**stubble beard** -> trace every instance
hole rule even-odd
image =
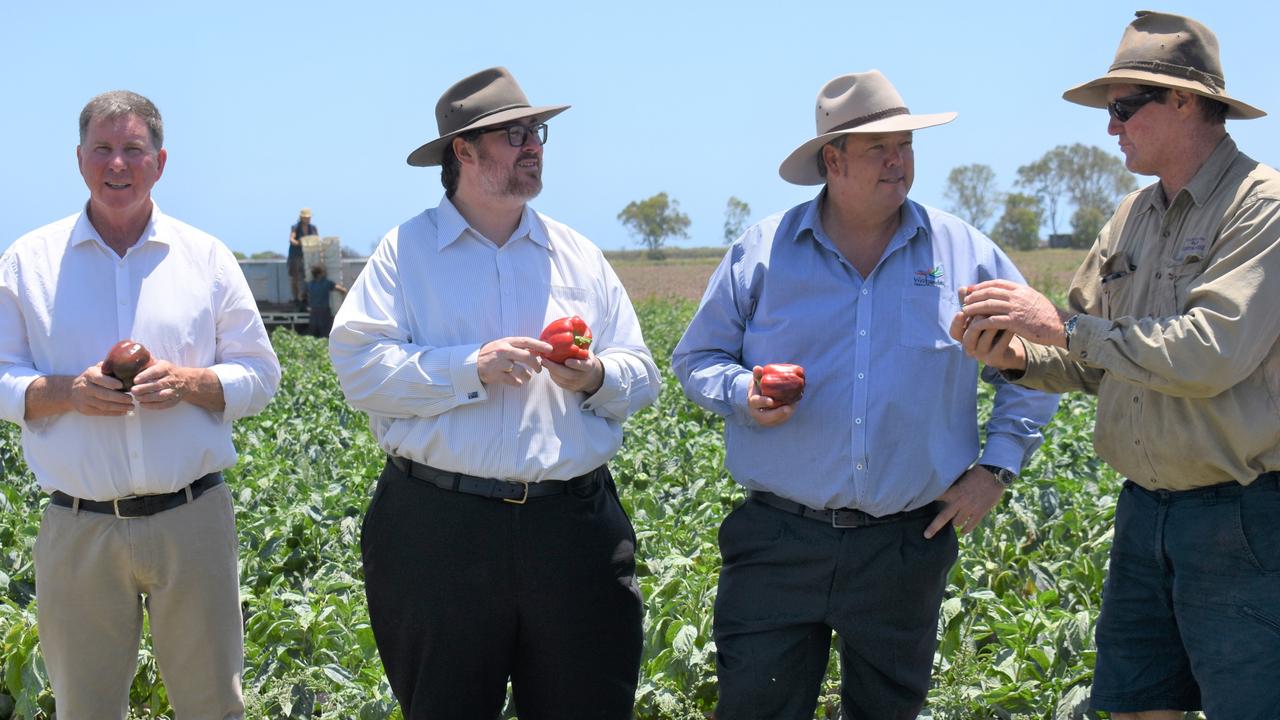
[[[525,172],[515,164],[504,166],[490,156],[480,152],[481,170],[479,177],[481,189],[491,197],[508,198],[526,202],[538,196],[542,188],[540,161],[538,168],[532,173]],[[515,162],[520,162],[529,158],[521,158]]]

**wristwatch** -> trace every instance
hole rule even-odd
[[[1070,349],[1070,343],[1075,331],[1080,316],[1077,313],[1066,320],[1063,325],[1063,329],[1067,348]]]
[[[995,479],[1005,488],[1011,487],[1014,482],[1018,477],[1016,473],[1006,468],[988,464],[980,464],[980,467],[984,468],[994,475]]]

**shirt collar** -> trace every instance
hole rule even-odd
[[[1206,202],[1217,187],[1239,153],[1237,146],[1229,135],[1225,135],[1219,142],[1211,154],[1178,194],[1187,193],[1195,205],[1200,206]],[[1177,196],[1166,202],[1157,179],[1146,201],[1147,206],[1162,212],[1172,205]]]
[[[107,247],[100,234],[89,219],[88,212],[88,203],[86,202],[85,208],[79,215],[71,233],[70,244],[76,246],[91,241],[97,241],[102,247]],[[133,247],[138,247],[148,242],[156,242],[169,245],[172,239],[157,231],[157,225],[164,216],[158,205],[152,200],[152,212],[149,220],[138,240]]]
[[[442,250],[457,241],[469,230],[476,235],[481,235],[472,228],[447,196],[442,198],[437,210],[437,234],[438,250]],[[520,222],[509,240],[516,240],[526,237],[536,244],[546,249],[551,249],[550,239],[545,227],[532,209],[526,204],[523,209]]]
[[[918,236],[927,236],[928,226],[924,219],[920,206],[908,198],[900,208],[900,224],[885,251],[885,255]],[[816,241],[834,251],[836,247],[821,228],[820,208],[825,196],[825,186],[806,208],[797,227],[793,240],[799,240],[807,231]]]

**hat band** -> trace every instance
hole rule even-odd
[[[825,133],[847,130],[889,117],[909,114],[909,110],[904,106],[900,106],[879,111],[858,117],[829,129]]]
[[[515,109],[530,108],[531,106],[527,104],[514,103],[484,112],[469,119],[460,126],[464,128],[471,126],[487,117],[506,111]],[[456,132],[456,130],[452,130],[448,132]],[[441,133],[443,135],[448,133]]]
[[[1176,77],[1200,83],[1207,87],[1216,94],[1225,93],[1225,80],[1220,76],[1214,75],[1194,68],[1158,61],[1144,61],[1137,60],[1114,63],[1110,70],[1135,70]]]

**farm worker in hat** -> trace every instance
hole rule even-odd
[[[82,211],[20,237],[0,258],[0,418],[22,426],[24,459],[42,488],[52,494],[34,547],[39,638],[59,718],[126,718],[145,609],[169,700],[179,718],[242,718],[243,637],[232,499],[220,472],[236,463],[231,423],[263,409],[276,391],[281,371],[246,281],[232,252],[216,239],[161,212],[149,195],[166,166],[161,114],[149,99],[128,91],[112,91],[92,98],[79,115],[78,168],[91,193]],[[132,378],[131,391],[102,368],[107,351],[126,338],[148,348],[152,363]]]
[[[815,198],[749,228],[726,253],[673,357],[673,370],[692,401],[725,417],[726,466],[749,497],[724,520],[719,537],[723,560],[714,615],[720,720],[812,718],[827,665],[832,629],[839,633],[845,718],[916,718],[929,688],[940,605],[957,549],[957,534],[971,531],[1000,499],[1042,440],[1040,429],[1055,412],[1058,397],[1022,389],[984,373],[998,388],[982,446],[977,421],[978,366],[946,332],[958,305],[955,288],[991,278],[1022,279],[1010,259],[984,234],[955,217],[907,199],[914,176],[913,131],[950,122],[956,113],[914,115],[886,76],[875,70],[836,77],[817,94],[816,137],[801,144],[780,166],[782,178],[794,184],[823,186]],[[761,392],[762,365],[790,362],[804,367],[806,388],[800,400],[785,404]]]
[[[539,194],[548,121],[568,106],[533,106],[507,69],[493,68],[468,76],[446,90],[436,107],[439,136],[410,153],[410,166],[440,166],[445,194],[438,204],[391,230],[382,240],[336,314],[329,353],[348,402],[369,415],[373,432],[388,458],[365,516],[361,545],[371,623],[387,676],[407,719],[498,718],[510,682],[520,717],[605,720],[631,717],[642,646],[642,606],[635,575],[635,537],[607,465],[621,445],[623,420],[656,399],[660,380],[626,291],[598,248],[571,228],[532,209],[527,203]],[[538,337],[545,326],[567,316],[581,316],[594,334],[586,357],[555,362],[544,356],[554,349]]]
[[[1243,154],[1226,131],[1225,119],[1256,119],[1265,113],[1227,94],[1216,36],[1204,25],[1187,17],[1141,10],[1125,30],[1109,72],[1063,93],[1066,101],[1108,110],[1108,133],[1117,137],[1128,169],[1158,181],[1124,198],[1075,275],[1064,310],[1022,283],[990,282],[973,286],[952,331],[976,357],[1023,385],[1055,391],[1084,391],[1098,395],[1095,445],[1098,455],[1127,478],[1117,505],[1114,541],[1098,626],[1092,706],[1117,718],[1181,718],[1184,712],[1203,708],[1209,718],[1275,719],[1280,702],[1280,449],[1280,174]]]
[[[312,211],[308,208],[302,208],[299,214],[298,222],[291,226],[287,259],[287,268],[290,280],[291,301],[296,304],[302,304],[306,281],[304,266],[304,254],[302,244],[302,238],[310,236],[315,236],[319,234],[318,228],[312,223]]]

